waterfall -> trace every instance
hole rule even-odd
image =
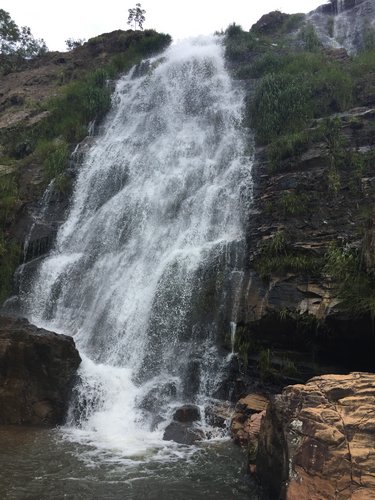
[[[231,328],[234,289],[243,264],[244,226],[251,197],[251,163],[242,125],[244,97],[242,90],[232,82],[226,70],[220,37],[207,37],[174,44],[160,57],[149,60],[117,82],[111,111],[79,170],[69,215],[59,231],[54,249],[41,264],[24,306],[32,322],[59,332],[73,335],[83,360],[70,414],[70,427],[73,437],[104,449],[120,448],[130,455],[142,453],[159,443],[163,428],[178,404],[194,401],[199,404],[216,395],[227,363],[227,352],[222,352],[220,337]]]
[[[335,11],[333,16],[329,16],[321,6],[307,15],[308,22],[312,22],[322,43],[326,47],[335,49],[344,48],[350,54],[356,54],[362,50],[365,44],[366,34],[375,29],[375,2],[372,0],[357,0],[350,2],[343,0],[337,0],[334,4]]]

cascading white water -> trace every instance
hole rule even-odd
[[[337,49],[340,48],[345,48],[348,54],[356,54],[366,45],[366,33],[371,33],[375,28],[375,4],[373,0],[356,0],[353,2],[348,2],[344,0],[338,0],[334,5],[335,11],[333,16],[328,16],[321,7],[311,12],[307,18],[309,22],[312,22],[322,43],[326,47]]]
[[[112,110],[80,170],[76,183],[70,214],[58,234],[54,251],[43,261],[28,298],[28,313],[33,322],[59,332],[73,334],[83,359],[80,384],[76,389],[76,403],[71,412],[72,435],[104,449],[118,448],[128,455],[139,454],[160,442],[162,423],[177,404],[191,400],[198,402],[214,393],[227,358],[217,348],[218,332],[210,300],[221,300],[220,309],[230,300],[225,285],[241,270],[244,239],[243,219],[251,196],[251,160],[247,155],[241,122],[244,99],[242,91],[234,86],[225,68],[222,45],[218,36],[182,42],[171,47],[161,57],[150,60],[118,82]]]

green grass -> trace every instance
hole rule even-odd
[[[5,227],[11,220],[13,216],[14,209],[18,206],[19,198],[19,193],[18,184],[15,175],[11,174],[0,176],[0,223],[1,227]]]
[[[279,205],[280,209],[284,216],[284,217],[289,216],[294,216],[301,215],[306,213],[307,208],[308,197],[306,194],[302,194],[293,192],[285,192],[280,196]]]
[[[344,310],[358,316],[370,314],[373,319],[375,315],[375,269],[366,269],[361,253],[358,249],[343,247],[332,244],[326,255],[326,260],[325,271],[336,283],[336,292],[340,302],[339,307]]]
[[[313,118],[323,117],[349,108],[353,101],[353,82],[343,69],[332,63],[322,64],[321,57],[309,54],[300,55],[293,61],[289,56],[285,58],[283,65],[281,60],[274,64],[273,72],[268,72],[262,77],[252,102],[250,102],[247,111],[249,125],[255,130],[258,141],[267,144],[286,134],[298,133],[302,129],[307,127]],[[268,58],[268,64],[273,64],[272,58]]]
[[[288,241],[283,231],[278,231],[273,237],[265,241],[261,248],[259,256],[255,264],[255,268],[261,277],[266,280],[273,274],[284,274],[289,272],[298,273],[304,275],[316,275],[320,273],[322,269],[322,258],[294,250]]]
[[[14,271],[20,262],[21,248],[16,242],[10,241],[5,237],[4,232],[0,230],[0,303],[4,301],[11,291]]]

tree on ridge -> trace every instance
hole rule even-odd
[[[138,25],[140,29],[143,29],[143,23],[145,22],[145,18],[144,14],[147,12],[145,10],[141,8],[141,4],[137,3],[134,9],[128,9],[129,14],[127,23],[131,26],[134,22],[134,28],[136,31]]]

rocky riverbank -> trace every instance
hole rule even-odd
[[[314,500],[355,499],[361,500],[375,498],[375,454],[374,449],[375,425],[375,374],[355,372],[347,375],[326,375],[313,378],[306,383],[286,387],[281,394],[272,398],[266,411],[254,414],[251,421],[245,410],[242,418],[235,417],[232,422],[232,429],[236,430],[235,437],[241,435],[241,443],[249,445],[249,461],[250,471],[257,474],[270,499],[278,500],[282,498],[290,500],[305,499]],[[253,450],[258,447],[255,459]],[[243,424],[240,430],[239,420]]]

